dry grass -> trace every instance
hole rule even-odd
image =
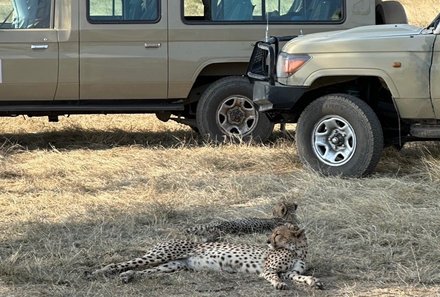
[[[400,153],[392,150],[386,150],[375,175],[366,179],[323,178],[304,170],[299,163],[293,142],[277,134],[265,145],[230,145],[216,146],[202,143],[194,133],[182,125],[158,122],[153,116],[83,116],[61,119],[60,123],[48,123],[43,119],[0,119],[0,296],[262,296],[307,296],[440,296],[440,244],[439,233],[440,145],[433,143],[407,145]],[[121,285],[117,279],[88,281],[83,273],[110,262],[124,260],[141,254],[145,248],[164,238],[181,236],[180,230],[186,225],[215,218],[222,218],[266,215],[274,202],[282,198],[297,201],[300,205],[299,218],[307,229],[310,245],[309,273],[321,277],[329,290],[316,292],[298,286],[287,292],[276,292],[265,282],[256,277],[214,273],[183,273]],[[401,1],[408,5],[412,22],[423,22],[416,11],[425,11],[437,1],[417,1],[417,8],[409,1]],[[250,235],[227,240],[263,244],[264,235]]]
[[[188,128],[175,124],[162,124],[150,116],[85,116],[63,119],[59,124],[48,124],[42,119],[1,119],[3,145],[0,150],[0,296],[139,296],[148,291],[150,296],[172,295],[209,296],[248,296],[250,287],[255,295],[285,295],[271,289],[269,285],[255,277],[212,273],[199,274],[184,273],[122,285],[116,279],[87,281],[83,273],[106,263],[127,259],[141,254],[144,249],[164,237],[181,237],[180,230],[186,225],[215,218],[265,215],[275,201],[285,198],[300,203],[299,216],[307,230],[311,245],[310,272],[321,277],[327,285],[328,291],[314,293],[300,287],[286,294],[329,296],[380,296],[388,292],[390,296],[410,294],[431,296],[440,293],[439,211],[438,188],[440,181],[440,148],[435,144],[407,146],[400,154],[388,149],[373,178],[346,180],[335,178],[322,178],[306,171],[299,164],[292,142],[276,134],[270,143],[263,145],[231,145],[215,146],[202,143]],[[263,234],[228,239],[263,244]]]

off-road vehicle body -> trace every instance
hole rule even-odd
[[[344,29],[395,19],[396,14],[403,23],[406,18],[401,8],[390,11],[390,3],[377,0],[135,0],[84,0],[80,1],[56,0],[0,0],[0,116],[26,115],[31,116],[49,116],[50,121],[56,121],[59,115],[105,113],[156,113],[161,120],[173,119],[192,126],[203,134],[218,139],[230,134],[263,139],[270,135],[273,125],[264,114],[258,113],[252,102],[252,86],[244,76],[253,44],[264,37],[266,25],[269,18],[271,34],[288,35]],[[17,8],[18,2],[24,2],[29,11]]]
[[[440,139],[440,15],[426,28],[404,25],[365,26],[348,30],[299,36],[284,46],[275,64],[276,38],[258,44],[250,64],[249,75],[255,79],[253,100],[269,117],[274,122],[296,122],[296,143],[300,159],[308,166],[325,174],[351,176],[361,176],[372,172],[379,160],[384,145],[394,145],[400,147],[407,141],[426,139]]]

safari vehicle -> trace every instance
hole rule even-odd
[[[403,9],[395,2],[382,2],[378,0],[85,0],[78,1],[56,0],[0,0],[0,116],[48,116],[50,121],[57,121],[59,116],[76,114],[155,113],[159,119],[165,121],[172,119],[190,126],[213,139],[234,134],[247,138],[266,139],[272,132],[273,124],[266,115],[257,111],[252,101],[252,87],[245,75],[253,43],[263,38],[267,22],[273,35],[291,35],[349,28],[381,22],[407,21]]]
[[[306,166],[328,175],[361,176],[371,173],[379,161],[384,145],[402,146],[407,141],[440,139],[440,14],[428,27],[423,28],[407,25],[366,26],[342,31],[312,34],[295,38],[285,45],[275,62],[277,38],[257,44],[250,66],[249,74],[255,81],[253,100],[272,122],[287,122],[296,123],[296,143],[299,157]]]

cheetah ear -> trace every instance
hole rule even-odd
[[[299,238],[304,237],[305,235],[305,229],[299,229],[299,230],[295,232],[296,237]]]
[[[297,203],[293,202],[295,203],[292,203],[291,207],[292,207],[294,211],[296,211],[298,207]]]
[[[293,231],[297,231],[299,228],[295,225],[291,223],[284,223],[284,227],[285,226]]]
[[[288,206],[284,203],[282,203],[281,206],[281,215],[284,217],[288,212]]]

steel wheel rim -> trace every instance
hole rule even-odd
[[[258,122],[258,113],[251,100],[244,96],[238,95],[234,95],[224,99],[221,103],[216,114],[216,122],[222,133],[230,136],[233,135],[242,137],[251,134]]]
[[[320,161],[330,166],[341,166],[350,161],[354,154],[357,145],[355,132],[352,126],[344,118],[334,115],[327,116],[318,121],[314,128],[312,136],[312,146],[315,154]]]

